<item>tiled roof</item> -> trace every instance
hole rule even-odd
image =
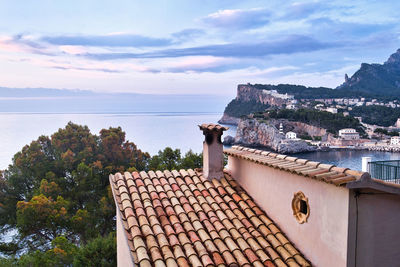
[[[114,196],[122,218],[134,262],[140,266],[270,266],[311,266],[308,262],[274,223],[233,179],[228,173],[219,181],[215,179],[211,181],[203,178],[201,171],[190,170],[173,171],[139,172],[110,175],[110,181]]]
[[[350,182],[360,179],[365,173],[331,165],[307,160],[271,152],[253,149],[240,146],[234,146],[230,149],[224,150],[224,153],[228,155],[244,159],[268,166],[297,174],[319,180],[339,186],[345,185]]]

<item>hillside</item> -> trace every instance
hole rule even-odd
[[[269,106],[280,108],[284,107],[288,104],[290,99],[299,100],[333,99],[338,98],[353,98],[358,99],[362,97],[368,100],[375,99],[386,102],[394,100],[400,100],[400,49],[393,53],[384,64],[372,64],[362,63],[360,68],[350,79],[346,74],[344,83],[335,89],[324,87],[308,87],[300,85],[286,84],[270,85],[272,84],[239,84],[237,90],[237,97],[229,103],[225,109],[224,114],[219,123],[234,124],[238,124],[235,120],[241,116],[260,111],[264,111]],[[373,118],[367,114],[363,114],[364,111],[368,112],[368,109],[358,108],[356,112],[352,112],[352,116],[360,116],[371,122],[378,122],[373,124],[385,125],[389,125],[395,120],[394,115],[383,124],[379,122],[381,116],[375,113]],[[281,96],[288,95],[293,98],[286,98]],[[274,97],[277,92],[280,96]],[[397,111],[395,116],[398,116]]]
[[[394,108],[382,106],[373,105],[371,106],[362,106],[353,108],[349,115],[356,117],[361,117],[363,122],[369,124],[387,127],[391,126],[395,124],[398,118],[400,118],[400,108]]]
[[[350,78],[346,77],[345,82],[340,86],[337,89],[342,91],[345,90],[349,92],[353,92],[357,91],[374,95],[391,96],[399,97],[400,91],[400,48],[395,52],[397,53],[392,54],[384,64],[372,64],[362,63],[360,69]]]
[[[255,84],[250,86],[260,90],[275,90],[279,93],[293,95],[295,99],[310,99],[333,98],[354,98],[362,96],[367,97],[371,97],[370,93],[362,92],[358,92],[343,90],[336,90],[331,88],[323,87],[308,87],[300,85],[284,84],[273,85],[267,84],[266,85],[260,84]]]

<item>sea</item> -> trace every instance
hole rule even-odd
[[[6,169],[11,162],[14,154],[21,150],[23,146],[35,140],[41,135],[49,136],[70,122],[88,126],[92,133],[99,134],[100,129],[120,126],[126,133],[126,139],[133,142],[142,150],[154,155],[160,150],[168,147],[180,149],[183,154],[190,150],[198,153],[202,151],[202,144],[204,137],[198,126],[203,123],[217,123],[223,114],[219,112],[144,112],[122,113],[14,113],[2,112],[0,116],[0,169]],[[374,160],[391,160],[400,159],[400,153],[365,151],[344,150],[342,151],[318,152],[295,154],[296,157],[332,164],[357,170],[361,170],[361,157],[368,156]],[[236,127],[228,125],[229,130],[224,134],[234,136],[236,132]]]

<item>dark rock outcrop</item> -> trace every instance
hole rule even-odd
[[[232,136],[228,135],[224,137],[223,142],[224,145],[233,145],[235,140],[236,139]]]
[[[224,113],[222,117],[222,118],[217,122],[221,124],[234,125],[238,125],[238,124],[240,120],[239,118],[233,117],[228,115]]]

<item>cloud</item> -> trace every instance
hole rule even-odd
[[[228,70],[233,68],[235,60],[230,58],[224,58],[209,56],[196,56],[194,57],[187,57],[179,61],[177,61],[168,64],[166,68],[164,68],[164,72],[180,73],[183,72],[220,72]]]
[[[43,36],[39,40],[55,45],[91,46],[98,47],[154,47],[167,46],[172,44],[172,40],[168,38],[156,38],[133,34],[125,34],[117,33],[119,34],[95,35],[70,35],[48,36]]]
[[[225,10],[221,10],[215,13],[210,14],[207,16],[200,19],[205,23],[214,27],[221,28],[244,29],[249,28],[257,28],[265,25],[269,23],[270,12],[263,8],[254,8],[252,9],[235,9],[231,10],[227,9]]]
[[[336,20],[326,17],[321,17],[313,19],[307,20],[307,21],[312,28],[315,34],[326,40],[332,39],[332,38],[336,39],[340,38],[343,42],[346,41],[353,40],[358,37],[358,43],[362,42],[362,38],[370,38],[375,35],[379,34],[381,37],[386,35],[392,38],[393,36],[393,31],[397,26],[397,24],[391,23],[371,23],[349,22]]]
[[[68,67],[60,66],[52,66],[51,68],[55,69],[64,70],[71,70],[88,71],[95,71],[109,73],[122,73],[122,71],[110,69],[100,68],[94,68],[76,67],[72,66]]]
[[[19,52],[36,54],[45,55],[53,55],[53,52],[46,46],[42,45],[35,41],[34,37],[20,34],[19,35],[9,36],[0,36],[0,50],[3,50],[11,52]]]
[[[306,18],[315,13],[318,11],[322,10],[323,8],[322,4],[318,2],[306,2],[302,3],[296,2],[297,3],[293,3],[285,9],[287,11],[286,12],[281,19],[289,20],[293,20]]]
[[[125,59],[134,58],[170,58],[192,56],[205,56],[224,57],[247,58],[263,57],[271,55],[284,54],[291,54],[301,52],[308,52],[340,46],[342,44],[321,42],[310,37],[299,35],[292,35],[279,40],[257,43],[235,43],[192,47],[177,49],[167,49],[144,53],[87,53],[82,55],[92,59],[103,60]]]
[[[194,39],[205,34],[205,31],[201,29],[196,29],[192,28],[194,29],[185,29],[183,30],[172,34],[172,37],[176,39],[178,41],[183,42],[181,41],[186,41]]]

